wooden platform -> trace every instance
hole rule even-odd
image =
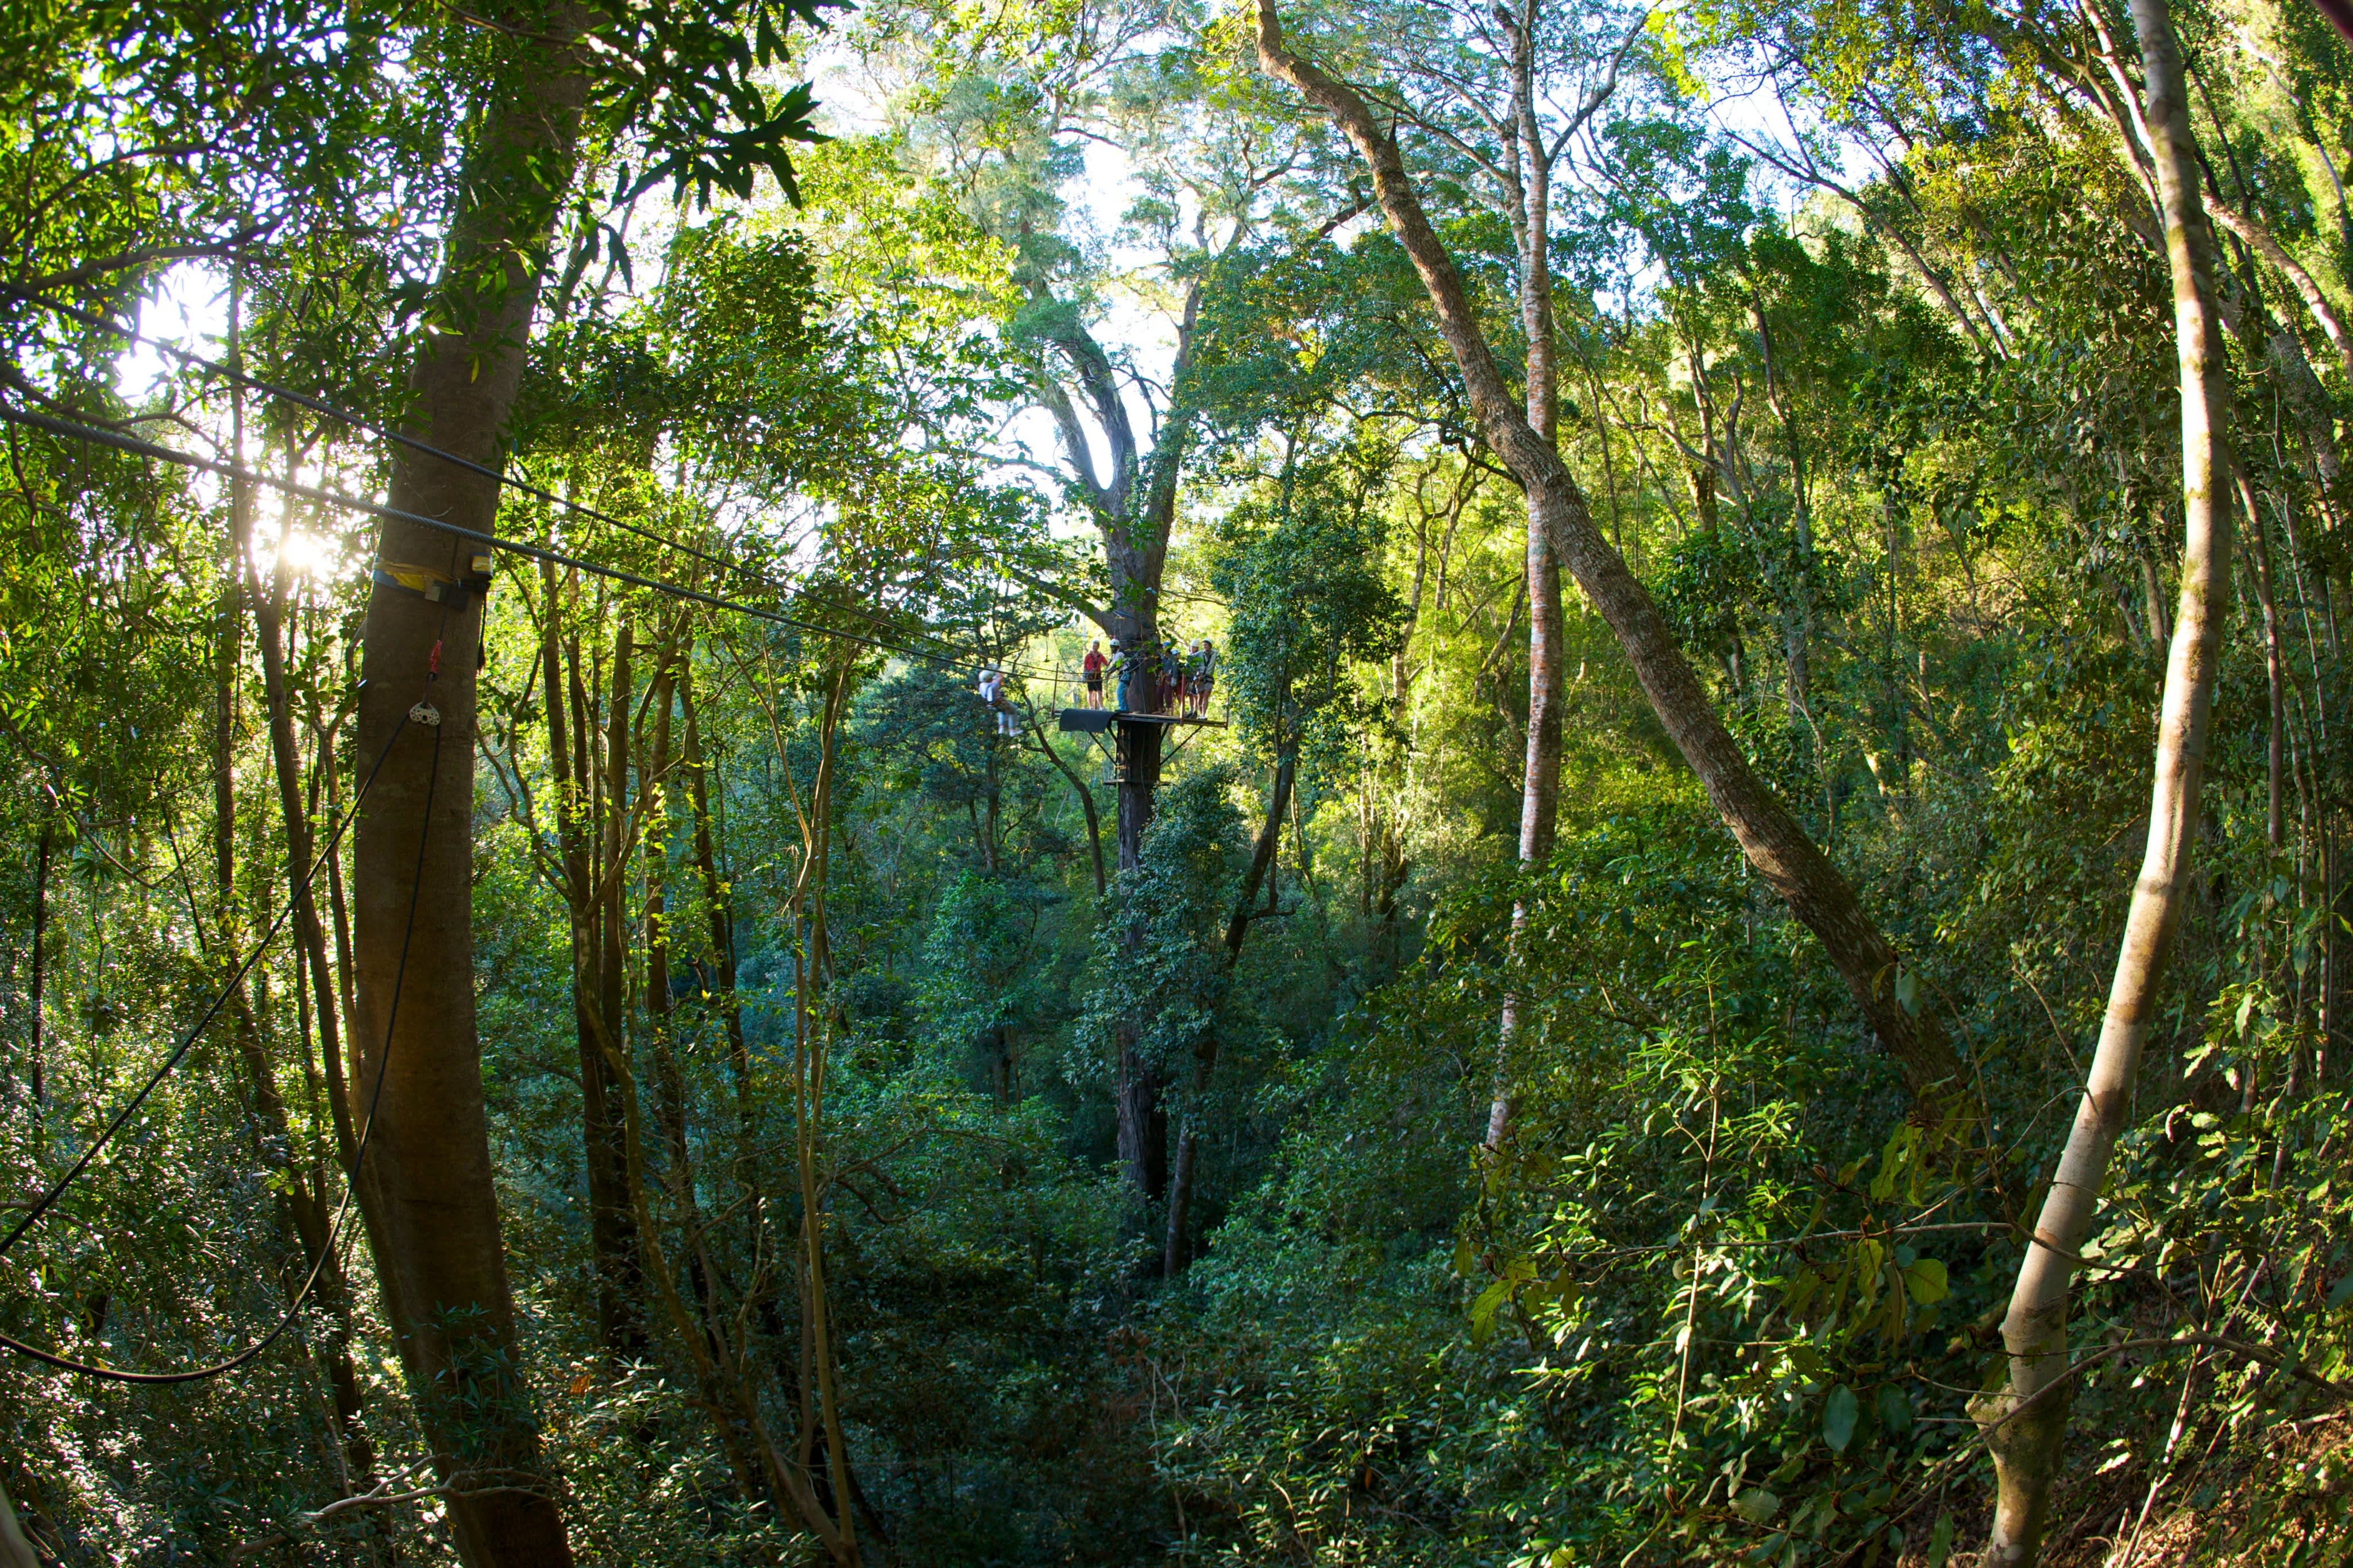
[[[1059,730],[1063,732],[1101,733],[1108,731],[1117,722],[1166,726],[1227,727],[1227,721],[1180,713],[1123,712],[1108,709],[1066,708],[1060,710]]]

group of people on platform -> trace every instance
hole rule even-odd
[[[1208,638],[1201,637],[1181,651],[1174,640],[1139,639],[1127,645],[1113,637],[1107,653],[1100,638],[1091,642],[1082,665],[1089,709],[1103,709],[1106,679],[1113,682],[1116,711],[1205,717],[1216,678],[1218,653]]]

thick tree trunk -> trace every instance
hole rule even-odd
[[[1141,1052],[1141,1020],[1124,1016],[1117,1026],[1118,1069],[1116,1094],[1118,1155],[1132,1192],[1147,1203],[1158,1202],[1166,1192],[1167,1134],[1162,1068]],[[1121,721],[1116,728],[1123,767],[1116,795],[1118,866],[1124,873],[1140,867],[1142,842],[1152,818],[1159,773],[1163,725]],[[1126,950],[1140,962],[1145,929],[1136,919],[1124,934]]]
[[[1536,0],[1523,0],[1522,15],[1514,29],[1514,114],[1523,185],[1517,230],[1522,325],[1526,342],[1523,412],[1535,438],[1556,451],[1559,399],[1556,331],[1549,256],[1550,160],[1539,116],[1534,71],[1538,20]],[[1550,544],[1557,525],[1549,514],[1555,503],[1532,486],[1527,492],[1526,573],[1530,616],[1530,704],[1520,847],[1522,866],[1532,870],[1548,859],[1556,831],[1560,778],[1563,610],[1560,559]]]
[[[1158,647],[1158,599],[1182,468],[1194,418],[1188,370],[1203,285],[1196,279],[1186,293],[1170,373],[1171,402],[1148,455],[1140,447],[1109,357],[1073,319],[1053,337],[1100,428],[1110,459],[1109,479],[1099,479],[1092,448],[1070,395],[1060,384],[1041,374],[1038,391],[1057,426],[1075,489],[1093,516],[1103,544],[1111,601],[1094,618],[1124,649]],[[1160,1068],[1141,1056],[1135,1019],[1118,1025],[1115,1101],[1119,1154],[1133,1193],[1148,1205],[1161,1198],[1166,1182],[1166,1131]],[[1136,866],[1157,787],[1163,726],[1119,722],[1114,731],[1123,773],[1117,795],[1116,852],[1123,871]],[[1151,681],[1142,679],[1132,691],[1139,712],[1155,709]],[[1128,933],[1131,954],[1141,946],[1139,925]],[[1041,284],[1036,297],[1048,302]]]
[[[367,607],[357,724],[361,757],[390,748],[357,826],[354,858],[354,1091],[375,1115],[361,1184],[370,1238],[420,1426],[444,1485],[451,1536],[467,1568],[538,1568],[572,1562],[523,1384],[489,1151],[472,979],[471,864],[479,601],[433,603],[379,579]],[[427,330],[417,347],[410,425],[424,440],[480,465],[493,466],[517,391],[554,216],[570,179],[586,80],[578,47],[536,41],[512,51],[513,72],[486,104],[448,233],[441,326]],[[427,456],[396,453],[387,499],[395,509],[487,532],[496,529],[496,482]],[[459,542],[425,525],[386,521],[379,559],[456,577]],[[578,16],[562,7],[528,19],[538,37],[577,35]],[[427,703],[439,718],[396,734],[412,705]]]
[[[2140,1057],[2157,1005],[2158,984],[2189,889],[2211,695],[2228,602],[2232,517],[2222,488],[2232,468],[2226,428],[2228,385],[2214,292],[2214,245],[2200,202],[2198,152],[2190,132],[2183,68],[2165,0],[2132,0],[2148,93],[2146,119],[2153,144],[2175,302],[2182,426],[2185,538],[2180,588],[2159,723],[2148,832],[2140,875],[2134,889],[2102,1031],[2079,1109],[2021,1268],[2002,1328],[2009,1362],[2007,1384],[1971,1405],[1995,1459],[1998,1492],[1985,1568],[2023,1568],[2036,1559],[2059,1470],[2071,1385],[2067,1323],[2072,1272],[2093,1223],[2115,1142],[2126,1125]]]
[[[1257,0],[1260,64],[1334,117],[1369,169],[1383,212],[1421,277],[1486,441],[1529,491],[1540,497],[1553,547],[1620,641],[1653,708],[1758,874],[1818,937],[1882,1045],[1896,1059],[1915,1096],[1957,1079],[1959,1065],[1936,1019],[1925,1007],[1916,1014],[1898,999],[1915,993],[1898,982],[1899,956],[1865,913],[1852,889],[1753,770],[1717,715],[1651,596],[1594,524],[1582,491],[1553,447],[1535,432],[1514,401],[1476,319],[1454,261],[1430,224],[1394,142],[1359,94],[1286,49],[1273,0]]]
[[[1196,1046],[1191,1084],[1196,1101],[1181,1129],[1169,1181],[1167,1221],[1165,1233],[1163,1271],[1170,1279],[1181,1274],[1191,1258],[1189,1230],[1202,1113],[1198,1100],[1209,1086],[1219,1053],[1219,1039],[1214,1030]],[[1256,913],[1255,901],[1272,868],[1295,786],[1299,744],[1295,739],[1282,748],[1277,761],[1267,814],[1259,831],[1223,936],[1226,968],[1236,966]]]

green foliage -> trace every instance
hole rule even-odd
[[[1616,68],[1555,172],[1556,444],[1757,769],[1860,889],[1902,956],[1898,993],[1943,1020],[1968,1068],[1949,1106],[1915,1107],[1812,942],[1725,836],[1619,652],[1573,586],[1562,622],[1560,820],[1549,855],[1519,866],[1527,752],[1526,513],[1467,406],[1419,279],[1323,122],[1257,75],[1241,20],[1180,6],[892,4],[861,12],[826,62],[867,71],[857,130],[822,142],[789,46],[828,13],[765,3],[506,9],[31,5],[0,62],[7,400],[375,494],[392,453],[314,407],[127,356],[37,296],[172,327],[170,305],[235,297],[237,338],[215,351],[309,396],[400,421],[417,333],[512,287],[511,261],[545,285],[504,458],[596,512],[509,489],[499,529],[704,597],[502,567],[487,615],[476,751],[470,977],[517,1321],[513,1356],[416,1390],[401,1376],[371,1246],[350,1247],[347,1300],[319,1300],[237,1378],[178,1390],[83,1384],[14,1360],[0,1369],[0,1479],[51,1556],[145,1563],[339,1556],[448,1560],[430,1507],[321,1510],[378,1482],[428,1483],[419,1402],[529,1410],[584,1563],[800,1562],[813,1539],[755,1462],[746,1409],[828,1499],[836,1411],[860,1532],[942,1567],[1656,1568],[1669,1563],[1940,1566],[1976,1548],[1989,1466],[1968,1410],[2101,1021],[2126,892],[2137,873],[2178,546],[2177,367],[2160,240],[2090,14],[1746,5],[1546,12],[1533,49],[1544,114],[1583,102]],[[2218,685],[2195,888],[2071,1316],[2070,1458],[2059,1557],[2117,1551],[2117,1518],[2149,1517],[2135,1562],[2337,1561],[2347,1471],[2332,1394],[2353,1354],[2347,891],[2345,366],[2353,58],[2305,6],[2179,5],[2216,199],[2276,248],[2224,246],[2234,430],[2255,512],[2242,542]],[[253,612],[282,597],[291,794],[314,835],[353,804],[353,692],[374,525],[103,448],[10,430],[0,489],[0,1187],[37,1194],[286,907],[287,834]],[[309,1258],[293,1199],[342,1192],[346,858],[321,878],[336,1056],[283,939],[90,1175],[0,1263],[0,1330],[79,1356],[182,1366],[236,1350],[283,1310]],[[1369,85],[1513,378],[1529,363],[1508,153],[1472,103],[1511,80],[1484,9],[1285,10],[1318,59]],[[1117,750],[1054,728],[1085,623],[1150,607],[1164,636],[1210,635],[1222,658],[1211,717],[1172,729],[1134,864],[1098,896],[1095,854],[1116,865]],[[584,27],[583,143],[561,182],[554,163],[508,167],[475,133],[556,26]],[[590,1178],[592,1099],[634,1106],[633,1338],[599,1322],[613,1262]],[[546,254],[487,257],[479,276],[444,277],[465,204],[501,191],[547,209]],[[1157,1123],[1194,1134],[1192,1235],[1163,1279],[1166,1192],[1138,1189]],[[1011,670],[1021,731],[1003,735],[973,692],[983,662]],[[822,1303],[837,1394],[821,1396],[811,1326]],[[613,1008],[618,1075],[581,1005]],[[1124,531],[1168,494],[1165,540]],[[1499,1084],[1513,1131],[1482,1146]]]
[[[1208,563],[1209,584],[1231,605],[1225,676],[1229,709],[1249,744],[1277,753],[1304,750],[1315,758],[1333,761],[1353,749],[1360,733],[1383,714],[1379,700],[1352,679],[1357,670],[1384,663],[1400,643],[1405,606],[1380,568],[1386,541],[1347,470],[1335,463],[1286,473],[1271,502],[1245,501],[1229,512]]]
[[[1134,1030],[1139,1055],[1171,1070],[1206,1047],[1218,1032],[1232,981],[1223,938],[1247,850],[1240,816],[1233,802],[1234,775],[1225,768],[1210,767],[1191,773],[1161,792],[1153,823],[1145,837],[1138,866],[1121,872],[1095,929],[1096,964],[1103,978],[1081,1025],[1081,1039],[1101,1058],[1124,1024]]]

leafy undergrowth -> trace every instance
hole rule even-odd
[[[2271,1427],[2241,1444],[2209,1434],[2210,1449],[2160,1489],[2154,1505],[2148,1507],[2149,1478],[2141,1466],[2119,1467],[2079,1492],[2044,1558],[2051,1568],[2332,1568],[2353,1562],[2353,1411],[2343,1409]]]

